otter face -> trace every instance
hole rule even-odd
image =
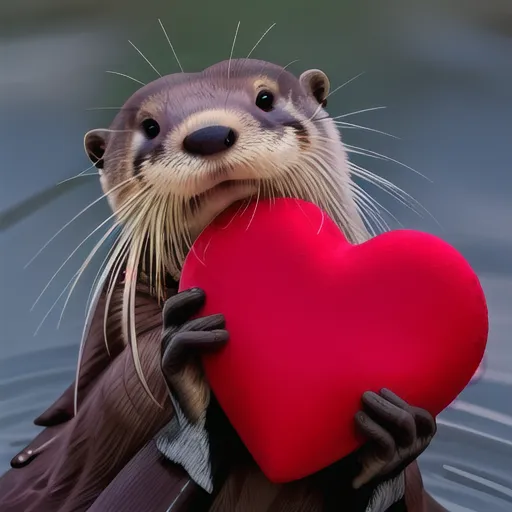
[[[182,73],[163,77],[141,88],[126,102],[108,130],[93,130],[85,136],[85,150],[101,174],[101,183],[114,211],[123,224],[134,226],[135,219],[150,236],[159,230],[166,233],[177,256],[177,270],[193,239],[219,213],[238,200],[259,197],[289,196],[312,201],[327,211],[353,241],[357,241],[364,230],[352,197],[345,152],[335,125],[324,109],[329,91],[329,80],[320,70],[307,71],[297,78],[281,67],[263,61],[241,59],[219,63],[199,73]]]

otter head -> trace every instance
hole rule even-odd
[[[176,277],[190,245],[203,228],[218,214],[236,201],[260,197],[289,196],[311,201],[324,209],[352,241],[360,241],[367,236],[354,201],[345,151],[335,124],[324,109],[329,91],[329,79],[319,70],[307,71],[297,78],[283,68],[263,61],[242,59],[218,63],[198,73],[181,73],[163,77],[141,88],[125,103],[108,130],[93,130],[85,136],[85,150],[101,174],[101,183],[119,222],[126,232],[126,242],[134,251],[142,251],[142,239],[148,236],[163,268]]]

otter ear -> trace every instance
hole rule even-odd
[[[327,104],[327,98],[330,88],[330,83],[326,74],[320,70],[316,69],[311,69],[302,73],[299,79],[301,84],[307,92],[309,92],[324,108]]]
[[[98,169],[103,169],[104,163],[103,159],[107,143],[107,132],[100,129],[95,129],[87,132],[84,138],[84,148],[87,155],[93,164]]]

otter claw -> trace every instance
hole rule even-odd
[[[166,301],[163,313],[163,330],[161,344],[161,368],[168,385],[173,392],[185,415],[192,421],[196,420],[200,412],[202,400],[197,397],[206,397],[206,385],[203,381],[201,370],[194,362],[194,357],[203,353],[211,353],[223,347],[228,340],[229,335],[225,328],[225,321],[223,315],[212,315],[204,317],[194,318],[201,310],[205,302],[205,293],[198,289],[193,289],[181,292]]]
[[[353,481],[353,487],[358,488],[376,478],[388,478],[397,475],[419,456],[428,446],[436,432],[436,421],[426,410],[412,406],[387,389],[382,389],[379,393],[369,392],[364,393],[362,398],[363,410],[357,413],[355,417],[356,426],[363,435],[368,438],[368,442],[361,450],[359,456],[361,471]]]

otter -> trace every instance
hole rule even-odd
[[[293,197],[311,201],[326,211],[353,244],[369,238],[342,140],[334,122],[325,109],[330,89],[328,77],[320,70],[307,70],[298,78],[281,66],[253,59],[228,60],[196,73],[181,73],[162,77],[136,91],[119,111],[109,129],[92,130],[85,135],[85,151],[100,173],[100,182],[116,220],[101,241],[117,237],[96,288],[84,332],[75,382],[34,422],[47,428],[11,461],[13,468],[0,479],[0,512],[115,510],[258,512],[350,510],[356,512],[445,510],[424,491],[416,461],[436,432],[435,420],[425,411],[409,405],[388,390],[364,393],[355,424],[367,441],[360,450],[319,473],[290,484],[273,485],[262,475],[218,406],[203,375],[197,358],[203,350],[214,350],[229,342],[229,329],[222,316],[198,317],[205,299],[202,290],[177,291],[181,265],[195,238],[215,216],[236,202],[260,198]],[[195,435],[203,445],[202,458],[184,449]]]

